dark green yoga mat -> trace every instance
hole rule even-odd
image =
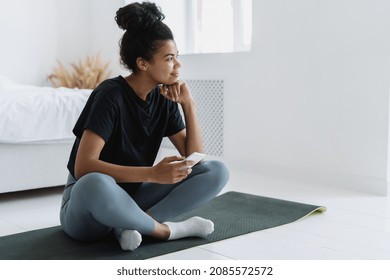
[[[34,259],[45,260],[53,259],[58,260],[78,260],[109,259],[113,260],[126,259],[145,259],[186,249],[192,247],[226,239],[248,233],[278,226],[296,221],[316,211],[323,212],[327,208],[317,206],[235,192],[228,192],[214,199],[202,207],[180,216],[175,220],[183,220],[193,216],[200,216],[212,220],[215,225],[215,232],[206,238],[189,238],[167,242],[153,240],[145,237],[141,246],[134,251],[122,251],[114,237],[110,236],[98,242],[89,243],[76,241],[68,237],[59,226],[0,237],[0,259],[17,260],[17,259],[30,260]]]

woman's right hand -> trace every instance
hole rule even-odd
[[[175,156],[169,156],[162,159],[159,163],[152,167],[153,173],[153,181],[162,184],[171,184],[180,182],[184,179],[191,173],[192,169],[190,167],[192,162],[188,161],[184,161],[185,157]]]
[[[186,104],[187,103],[191,102],[193,99],[187,84],[183,81],[180,80],[175,83],[171,85],[164,85],[160,86],[160,94],[161,94],[166,98],[170,100],[178,103],[182,105],[182,106]]]

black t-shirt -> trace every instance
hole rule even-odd
[[[92,92],[73,130],[76,137],[71,153],[68,164],[69,171],[74,177],[75,160],[80,140],[84,130],[89,129],[104,139],[105,143],[100,155],[100,159],[106,162],[128,166],[152,166],[157,155],[163,137],[172,135],[180,131],[185,128],[177,103],[170,101],[161,95],[158,88],[153,89],[149,94],[146,101],[139,98],[121,75],[103,82]]]

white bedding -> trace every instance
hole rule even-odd
[[[86,90],[63,88],[42,87],[6,84],[0,84],[0,85],[0,143],[25,143],[23,144],[42,142],[71,142],[74,138],[72,131],[76,121],[92,90]]]

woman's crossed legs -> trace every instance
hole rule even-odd
[[[199,217],[194,217],[185,221],[176,223],[168,221],[175,217],[198,207],[215,197],[222,189],[228,181],[229,175],[227,170],[223,163],[216,161],[207,161],[194,167],[191,173],[184,181],[170,185],[164,185],[153,183],[145,183],[131,196],[118,185],[112,177],[99,173],[90,173],[77,180],[70,176],[64,192],[60,216],[61,224],[65,232],[72,237],[79,240],[95,240],[104,237],[114,229],[122,249],[127,250],[133,250],[138,247],[142,240],[141,235],[147,235],[164,240],[170,240],[193,236],[203,237],[213,232],[214,226],[212,222]]]

